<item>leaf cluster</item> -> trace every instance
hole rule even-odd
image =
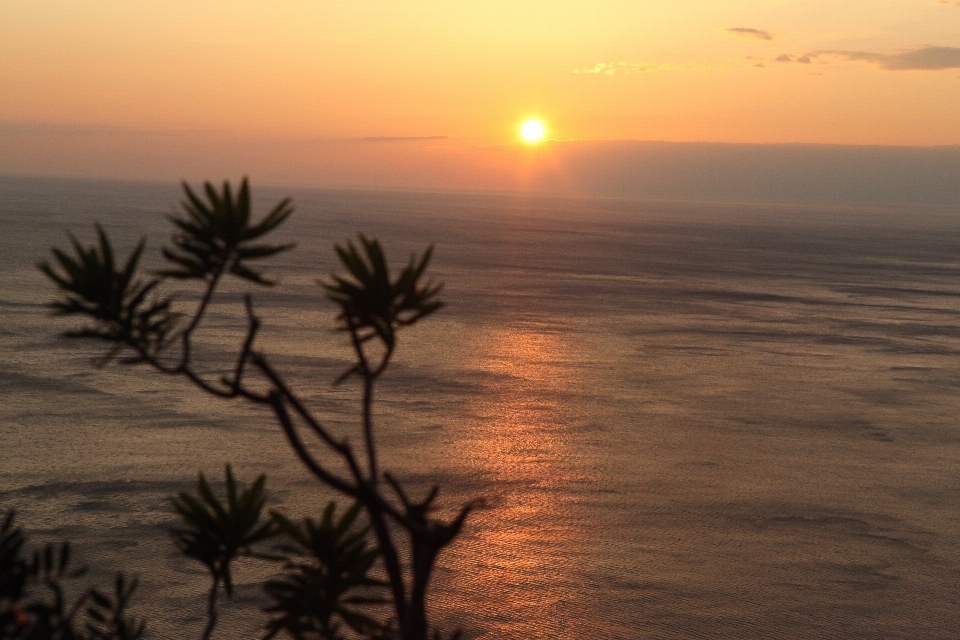
[[[141,621],[128,619],[124,613],[138,585],[138,580],[134,578],[128,582],[122,573],[116,575],[112,597],[94,588],[90,592],[91,603],[86,609],[88,620],[86,624],[87,636],[90,640],[133,640],[142,636],[145,630],[145,623]]]
[[[246,177],[235,197],[227,181],[219,194],[210,182],[204,184],[205,201],[184,182],[183,217],[169,217],[178,230],[172,237],[172,246],[161,250],[172,267],[155,273],[157,277],[143,279],[136,276],[146,241],[141,241],[123,264],[118,264],[108,236],[100,226],[96,225],[97,243],[87,248],[68,233],[74,255],[54,247],[52,261],[44,261],[37,266],[66,295],[50,305],[55,315],[83,315],[94,319],[95,325],[66,333],[66,337],[102,339],[114,343],[114,350],[106,357],[107,361],[123,346],[131,347],[137,354],[130,362],[156,358],[175,336],[177,316],[171,311],[172,299],[157,296],[156,290],[165,278],[199,279],[208,283],[208,291],[194,319],[179,335],[186,341],[198,322],[218,280],[225,272],[260,285],[274,284],[248,265],[249,261],[268,257],[292,248],[293,244],[270,245],[258,241],[286,220],[293,211],[290,199],[281,200],[260,222],[252,223],[249,185]]]
[[[0,530],[0,640],[138,640],[145,633],[145,622],[127,616],[127,608],[137,585],[136,579],[128,583],[122,573],[116,575],[113,597],[93,588],[86,589],[71,603],[66,596],[66,583],[85,574],[86,568],[71,569],[72,554],[69,542],[58,545],[49,544],[31,554],[26,553],[23,531],[14,525],[14,511],[9,511]]]
[[[170,300],[150,296],[159,283],[158,279],[141,280],[134,277],[146,242],[141,241],[122,267],[117,265],[109,239],[102,228],[97,224],[98,245],[83,247],[74,236],[70,235],[74,257],[54,247],[53,254],[60,271],[48,261],[43,262],[38,266],[65,294],[65,299],[49,304],[55,315],[86,315],[97,321],[94,326],[66,333],[70,337],[97,338],[132,347],[141,353],[156,353],[163,347],[175,325],[175,319],[170,310]]]
[[[161,272],[162,275],[184,279],[215,279],[226,272],[261,285],[274,284],[247,265],[246,261],[268,257],[293,248],[293,244],[271,245],[254,243],[285,221],[293,211],[290,199],[281,200],[259,223],[251,225],[251,205],[248,181],[245,177],[234,199],[229,182],[225,182],[219,194],[210,182],[204,183],[206,202],[193,191],[187,183],[182,183],[187,198],[181,203],[186,216],[179,218],[170,215],[169,219],[179,230],[173,237],[173,248],[163,248],[163,256],[176,266]]]
[[[264,638],[270,638],[283,631],[296,640],[338,640],[345,637],[341,631],[343,623],[359,635],[377,631],[382,626],[358,608],[386,602],[376,591],[388,584],[369,575],[379,557],[379,550],[368,543],[369,529],[355,526],[363,505],[356,503],[339,518],[335,516],[336,502],[329,502],[319,522],[307,518],[300,525],[275,512],[271,513],[287,540],[279,547],[286,557],[283,576],[266,583],[264,588],[274,602],[264,610],[273,616],[267,624],[268,634]]]
[[[362,252],[351,241],[344,246],[336,245],[335,249],[341,262],[351,277],[331,276],[331,281],[321,283],[329,299],[340,306],[338,330],[356,332],[362,343],[377,336],[390,351],[395,347],[397,329],[412,325],[422,318],[440,309],[444,304],[435,299],[443,285],[420,282],[432,256],[432,246],[419,257],[412,255],[409,262],[396,279],[392,281],[382,248],[378,241],[369,239],[360,233],[358,237]]]
[[[231,563],[241,553],[249,554],[253,545],[275,535],[275,525],[270,521],[263,522],[261,518],[266,501],[264,490],[266,478],[262,474],[247,488],[240,490],[229,465],[226,465],[225,502],[217,498],[203,474],[199,475],[197,486],[198,495],[182,492],[171,500],[174,509],[181,517],[185,526],[175,529],[172,533],[176,544],[185,555],[204,564],[210,572],[215,586],[221,582],[228,595],[233,593]]]

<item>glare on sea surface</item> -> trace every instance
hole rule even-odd
[[[543,137],[545,132],[545,126],[538,120],[527,120],[521,127],[521,135],[525,141],[531,143],[540,141]]]
[[[438,596],[444,607],[457,610],[482,620],[490,637],[531,640],[596,636],[585,634],[560,634],[559,628],[577,627],[579,621],[563,622],[542,615],[547,607],[573,607],[578,600],[576,576],[570,574],[569,551],[581,544],[583,503],[563,497],[561,487],[591,481],[582,469],[571,425],[571,406],[567,404],[569,389],[584,385],[566,365],[576,357],[574,349],[559,333],[534,322],[515,326],[502,326],[485,331],[472,341],[468,367],[484,373],[482,389],[468,402],[471,419],[462,426],[453,449],[461,454],[470,473],[496,479],[497,489],[489,488],[494,511],[476,514],[470,540],[446,556],[456,575],[466,576]],[[483,618],[491,592],[499,595],[498,615],[494,621]]]

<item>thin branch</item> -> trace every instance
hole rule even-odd
[[[386,568],[393,597],[393,601],[398,620],[402,627],[406,614],[406,589],[402,572],[399,561],[397,552],[382,512],[366,503],[369,516],[378,540],[379,549]]]
[[[294,430],[293,424],[282,402],[287,401],[311,429],[343,458],[349,467],[357,483],[350,491],[342,490],[350,495],[360,499],[400,522],[404,517],[378,493],[375,486],[371,486],[366,482],[349,445],[344,442],[339,442],[314,418],[266,360],[262,354],[252,353],[250,357],[254,363],[277,388],[267,396],[267,403],[273,407],[298,455],[306,462],[305,455],[313,465],[317,465]],[[324,469],[323,473],[330,474]]]
[[[225,391],[219,388],[213,386],[207,382],[189,367],[185,365],[181,367],[179,373],[186,377],[198,387],[204,391],[222,398],[232,398],[239,395],[231,391]]]
[[[264,374],[276,388],[287,400],[298,414],[323,441],[343,456],[353,458],[352,453],[348,445],[335,439],[310,413],[266,360],[262,354],[254,353],[250,355],[253,362]]]
[[[342,305],[342,313],[347,323],[350,334],[353,347],[357,356],[359,365],[361,369],[361,373],[364,375],[370,374],[370,370],[365,353],[362,347],[362,340],[358,333],[358,329],[354,321],[353,317],[349,312],[347,305]]]
[[[191,344],[190,339],[193,332],[198,326],[213,296],[216,287],[226,265],[226,263],[222,263],[217,269],[212,276],[201,302],[196,311],[193,318],[181,335],[183,349],[180,362],[180,368],[186,367],[190,361],[191,351]]]
[[[244,297],[245,310],[248,318],[248,326],[247,335],[241,351],[238,356],[232,381],[225,378],[222,381],[233,390],[233,392],[239,394],[240,388],[240,384],[245,365],[250,354],[260,325],[260,320],[254,313],[252,305],[251,296],[247,293]]]
[[[216,396],[223,398],[229,398],[236,397],[238,394],[215,387],[206,381],[190,368],[188,363],[182,363],[176,367],[170,367],[163,364],[154,356],[148,353],[141,347],[134,346],[134,348],[141,359],[159,372],[168,375],[182,375],[186,377],[198,387],[204,391]]]
[[[327,471],[312,457],[297,433],[284,404],[284,398],[294,406],[302,416],[306,409],[296,407],[298,402],[260,354],[253,354],[254,362],[278,388],[270,392],[269,401],[288,440],[299,458],[312,473],[330,486],[359,500],[365,504],[377,537],[380,550],[388,574],[398,619],[402,619],[405,614],[405,586],[397,552],[384,518],[384,513],[402,523],[404,518],[380,496],[375,487],[364,484],[349,447],[335,442],[318,424],[317,429],[336,450],[343,450],[342,455],[348,462],[357,477],[358,485],[353,485]]]
[[[241,386],[237,388],[236,395],[240,397],[251,401],[257,404],[270,404],[269,394],[260,394]]]
[[[439,494],[439,487],[435,485],[431,488],[426,497],[421,502],[412,502],[398,480],[391,473],[387,472],[383,474],[387,482],[393,489],[398,496],[407,511],[407,516],[416,519],[419,523],[430,509],[430,506]]]
[[[387,482],[395,491],[406,510],[409,511],[411,507],[411,503],[408,498],[407,494],[397,480],[388,472],[383,474]]]
[[[364,382],[362,405],[363,413],[363,424],[364,436],[368,460],[368,471],[369,475],[368,482],[375,488],[378,474],[377,463],[376,450],[373,439],[372,414],[373,387],[375,378],[368,373],[363,376]]]
[[[208,623],[207,624],[201,638],[203,640],[208,640],[211,636],[218,619],[218,613],[216,607],[217,592],[219,585],[219,576],[215,575],[213,581],[208,597],[207,608]]]
[[[442,543],[444,545],[448,544],[452,539],[458,535],[469,514],[477,508],[487,504],[483,498],[479,498],[471,501],[464,505],[455,519],[445,526],[446,534]]]
[[[229,389],[226,391],[214,386],[205,380],[191,368],[188,360],[183,360],[176,366],[165,365],[152,355],[139,346],[134,346],[139,357],[159,372],[168,375],[183,375],[202,390],[215,396],[227,399],[238,397],[243,397],[260,404],[268,404],[268,397],[262,394],[258,394],[241,386],[241,382],[243,371],[251,353],[253,344],[260,326],[260,320],[254,313],[250,295],[246,294],[244,298],[248,321],[248,331],[241,351],[238,356],[232,380],[225,376],[221,378],[221,383]],[[210,287],[205,298],[206,302],[202,306],[206,305],[214,288]],[[185,354],[189,357],[189,338],[187,338]],[[195,329],[197,323],[193,322],[187,330],[191,332]],[[201,314],[197,315],[194,320],[198,320]]]
[[[377,374],[372,373],[365,355],[358,333],[358,329],[348,309],[344,305],[343,314],[347,322],[352,343],[358,358],[360,372],[363,378],[362,418],[364,438],[368,461],[368,481],[372,487],[376,486],[378,477],[377,460],[375,445],[373,440],[372,413],[373,385]],[[379,369],[382,372],[386,359]]]
[[[388,345],[386,351],[384,355],[381,363],[378,367],[373,373],[373,377],[379,377],[385,370],[392,356],[394,349],[394,345]]]
[[[311,455],[298,435],[284,404],[284,399],[278,390],[273,390],[268,396],[269,402],[275,413],[287,438],[295,452],[308,469],[322,481],[334,488],[348,495],[359,499],[364,494],[360,488],[322,468]]]
[[[425,512],[429,510],[430,506],[437,497],[439,493],[439,486],[434,485],[428,493],[424,500],[416,505],[417,507]]]

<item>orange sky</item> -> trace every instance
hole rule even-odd
[[[0,0],[0,167],[0,173],[36,172],[55,161],[49,150],[78,144],[76,135],[99,136],[100,146],[137,146],[116,137],[188,135],[261,144],[307,145],[333,139],[446,136],[447,145],[464,149],[514,143],[523,118],[541,117],[553,139],[642,140],[909,145],[960,145],[960,4],[951,0],[523,0],[382,0],[363,3],[295,0],[163,0]],[[124,150],[145,176],[164,159],[143,148]],[[23,152],[21,167],[9,155]]]

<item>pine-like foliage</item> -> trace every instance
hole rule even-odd
[[[280,548],[286,558],[283,575],[266,583],[265,589],[274,602],[265,609],[271,615],[266,638],[271,638],[281,631],[298,640],[339,640],[345,637],[341,630],[344,624],[357,633],[366,634],[380,627],[373,618],[362,611],[363,607],[386,602],[377,593],[386,583],[371,576],[370,572],[379,558],[379,551],[368,543],[368,529],[355,526],[362,507],[358,502],[339,518],[335,517],[336,503],[330,502],[318,522],[308,518],[300,525],[273,511],[273,516],[287,540]]]
[[[74,236],[70,236],[75,255],[71,257],[57,248],[52,250],[60,272],[49,262],[43,262],[38,266],[65,293],[65,299],[49,303],[55,315],[85,315],[95,320],[95,325],[64,334],[69,337],[104,339],[119,346],[129,346],[139,353],[154,355],[164,346],[175,324],[169,300],[150,296],[160,281],[155,279],[142,280],[135,277],[146,242],[141,240],[121,269],[117,267],[110,241],[101,226],[96,225],[98,245],[84,248]]]
[[[209,181],[203,186],[207,201],[202,200],[187,183],[182,183],[187,199],[181,203],[186,217],[168,217],[179,230],[173,237],[174,248],[163,248],[163,256],[176,266],[161,272],[162,275],[185,279],[215,279],[225,272],[262,285],[274,284],[247,265],[246,261],[268,257],[293,248],[293,244],[270,245],[254,243],[284,222],[293,211],[289,198],[282,200],[258,223],[251,226],[251,203],[248,182],[245,177],[235,199],[229,183],[225,182],[220,194]]]
[[[171,500],[174,508],[185,525],[172,531],[177,545],[185,555],[198,561],[208,568],[215,582],[221,582],[229,596],[233,594],[233,584],[231,564],[239,553],[250,550],[254,544],[272,537],[276,533],[272,521],[262,519],[266,499],[264,492],[266,478],[261,474],[249,488],[239,489],[230,465],[226,465],[225,501],[221,502],[215,495],[203,474],[198,475],[197,496],[184,491]]]

